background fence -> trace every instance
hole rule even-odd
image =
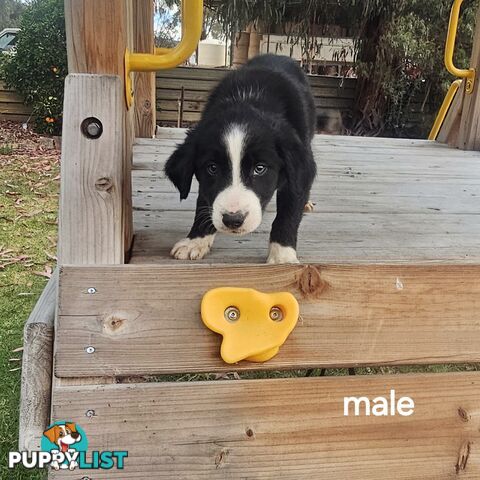
[[[220,69],[189,67],[179,67],[175,69],[157,72],[156,84],[157,123],[166,126],[176,126],[181,117],[183,127],[198,122],[210,92],[215,86],[230,70]],[[341,121],[342,114],[352,111],[355,99],[356,79],[327,76],[309,76],[319,116],[323,117],[323,125],[330,125],[334,131]],[[25,122],[30,116],[31,108],[25,105],[22,98],[13,91],[6,88],[4,84],[0,81],[0,120],[7,120]],[[430,104],[424,105],[424,99],[418,96],[410,100],[407,128],[412,129],[425,124],[428,115],[428,123],[433,112]]]
[[[14,91],[9,89],[0,80],[0,120],[9,120],[13,121],[24,122],[29,119],[31,112],[31,107],[24,105],[23,98]]]
[[[180,67],[176,69],[158,72],[156,84],[157,112],[157,122],[166,125],[178,122],[183,86],[184,93],[183,102],[183,123],[187,124],[198,121],[207,99],[209,93],[215,86],[229,71],[228,69],[217,69]],[[350,111],[353,106],[355,94],[356,80],[351,78],[345,78],[322,76],[309,76],[318,111],[327,119],[337,119],[340,111]]]

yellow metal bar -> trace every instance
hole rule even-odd
[[[132,53],[127,50],[125,56],[126,95],[129,108],[133,101],[133,96],[132,83],[130,75],[131,72],[151,72],[175,67],[188,59],[195,50],[200,40],[203,26],[203,0],[182,0],[181,13],[182,11],[182,38],[178,45],[171,49],[156,49],[155,54],[137,53]]]
[[[157,47],[155,49],[155,55],[163,55],[170,52],[171,50],[171,48]]]
[[[450,73],[458,78],[466,78],[466,93],[472,93],[474,85],[475,77],[476,72],[474,68],[466,69],[460,69],[455,66],[453,58],[455,49],[455,45],[459,19],[461,6],[464,0],[454,0],[451,12],[445,50],[445,66]]]
[[[462,83],[462,79],[459,79],[454,81],[450,87],[442,104],[438,113],[435,121],[428,138],[430,140],[436,140],[444,121],[449,109],[458,90]]]

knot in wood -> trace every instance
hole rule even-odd
[[[106,332],[112,334],[117,333],[121,330],[122,330],[125,325],[126,319],[121,317],[117,314],[113,314],[106,316],[104,319],[104,328]]]
[[[300,273],[298,280],[298,288],[302,295],[306,298],[318,298],[326,288],[328,284],[323,279],[322,281],[320,270],[316,267],[309,265],[304,267]]]
[[[113,188],[113,182],[111,178],[107,177],[102,177],[95,182],[95,188],[99,191],[104,191],[108,193],[110,193]]]

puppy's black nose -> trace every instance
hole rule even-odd
[[[237,229],[243,225],[246,216],[240,212],[230,213],[231,212],[223,214],[222,219],[223,222],[226,227],[232,229]]]
[[[73,439],[76,439],[81,435],[77,432],[71,432],[71,435]]]

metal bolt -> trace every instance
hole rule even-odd
[[[91,418],[95,416],[95,411],[91,409],[90,409],[86,411],[85,414],[86,417]]]
[[[81,128],[82,133],[88,138],[91,139],[98,139],[102,135],[103,131],[103,126],[100,120],[94,117],[90,117],[82,121]]]
[[[87,354],[93,354],[95,352],[95,348],[92,346],[89,346],[85,347],[85,350]]]
[[[272,307],[270,311],[270,318],[274,321],[279,322],[283,320],[283,314],[282,310],[278,307],[274,306],[276,307]]]
[[[96,293],[96,289],[93,287],[91,287],[87,289],[87,293],[90,294],[94,294]]]
[[[229,306],[226,310],[225,309],[224,316],[227,321],[234,322],[238,321],[240,317],[240,312],[238,308],[233,306]]]

